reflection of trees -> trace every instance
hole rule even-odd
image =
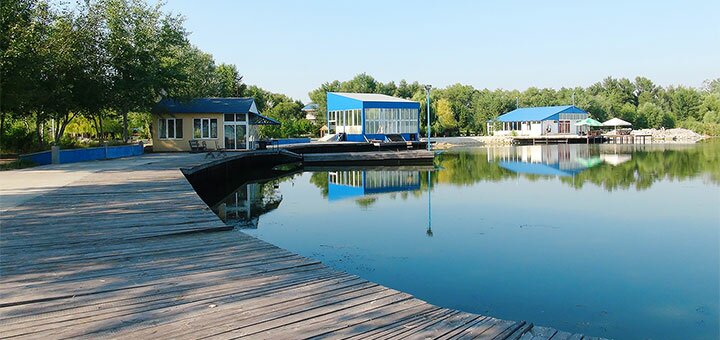
[[[654,183],[663,179],[680,180],[703,177],[714,183],[720,183],[720,143],[703,143],[689,147],[655,151],[635,151],[629,161],[614,166],[610,164],[604,163],[585,170],[571,177],[560,177],[560,181],[575,188],[580,188],[587,183],[595,184],[609,191],[628,188],[647,189]],[[519,174],[503,168],[496,162],[488,160],[487,149],[478,148],[459,151],[448,151],[437,156],[436,163],[442,170],[429,173],[431,186],[438,184],[446,184],[465,186],[484,181],[497,182],[519,176],[529,181],[537,181],[547,177],[531,174]],[[327,172],[312,173],[310,181],[322,190],[323,197],[327,196]],[[427,172],[420,172],[420,190],[401,194],[418,197],[428,190]]]
[[[630,161],[614,166],[606,164],[584,171],[575,176],[574,180],[570,178],[561,178],[562,181],[576,188],[580,188],[586,183],[591,183],[600,186],[609,191],[633,187],[637,189],[648,189],[657,181],[665,179],[678,180],[685,180],[706,175],[709,180],[714,183],[720,183],[720,149],[717,145],[704,144],[697,147],[683,150],[648,151],[636,152]]]
[[[249,183],[239,187],[212,208],[227,224],[248,228],[256,228],[260,217],[262,215],[278,208],[283,198],[278,189],[278,185],[282,182],[292,179],[295,175],[258,183]]]
[[[364,197],[356,199],[355,201],[357,205],[364,209],[366,209],[377,201],[377,197],[371,196],[366,196],[368,197]]]
[[[321,190],[321,193],[324,199],[328,196],[328,172],[313,172],[309,181]]]
[[[720,183],[720,143],[702,143],[693,147],[674,150],[650,151],[636,151],[632,156],[631,160],[616,166],[608,164],[601,164],[583,171],[572,177],[561,177],[560,181],[576,188],[580,188],[586,183],[591,183],[602,187],[607,190],[624,189],[632,187],[639,189],[647,189],[654,183],[663,179],[681,180],[705,176],[714,183]],[[532,181],[540,180],[544,176],[525,174],[518,174],[502,168],[496,162],[488,161],[486,149],[475,149],[461,152],[446,152],[437,157],[438,165],[444,169],[431,176],[433,183],[451,184],[461,186],[469,185],[482,181],[490,181],[495,182],[519,176]]]

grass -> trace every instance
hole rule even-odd
[[[7,162],[0,163],[0,171],[13,170],[27,168],[36,166],[37,165],[33,162],[29,160],[21,159],[16,159],[11,161]]]

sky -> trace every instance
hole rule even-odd
[[[480,1],[385,1],[367,0],[362,1],[196,0],[167,0],[164,10],[185,16],[190,41],[204,51],[212,54],[217,62],[235,64],[247,83],[308,102],[308,92],[329,81],[346,80],[364,72],[383,82],[406,80],[441,87],[457,83],[468,84],[478,88],[525,89],[532,86],[558,88],[590,85],[608,76],[633,78],[644,76],[663,86],[680,85],[699,87],[705,79],[720,78],[720,0],[654,1],[577,1]]]

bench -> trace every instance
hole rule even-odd
[[[196,140],[189,140],[190,152],[193,153],[205,152],[207,149],[206,143],[205,145],[204,141],[202,144],[200,141]]]

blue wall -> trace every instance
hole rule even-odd
[[[312,139],[308,138],[288,138],[284,139],[273,139],[272,141],[273,145],[280,145],[293,144],[306,143],[310,143]]]
[[[144,153],[144,146],[139,145],[119,146],[77,149],[59,150],[59,160],[60,164],[97,160],[112,159],[126,157],[141,155]],[[24,155],[21,155],[20,158],[29,160],[39,165],[45,165],[52,164],[52,151],[42,152]]]
[[[36,164],[41,165],[51,164],[52,162],[52,158],[51,151],[43,151],[45,152],[41,152],[35,153],[22,155],[18,158],[31,161]]]

